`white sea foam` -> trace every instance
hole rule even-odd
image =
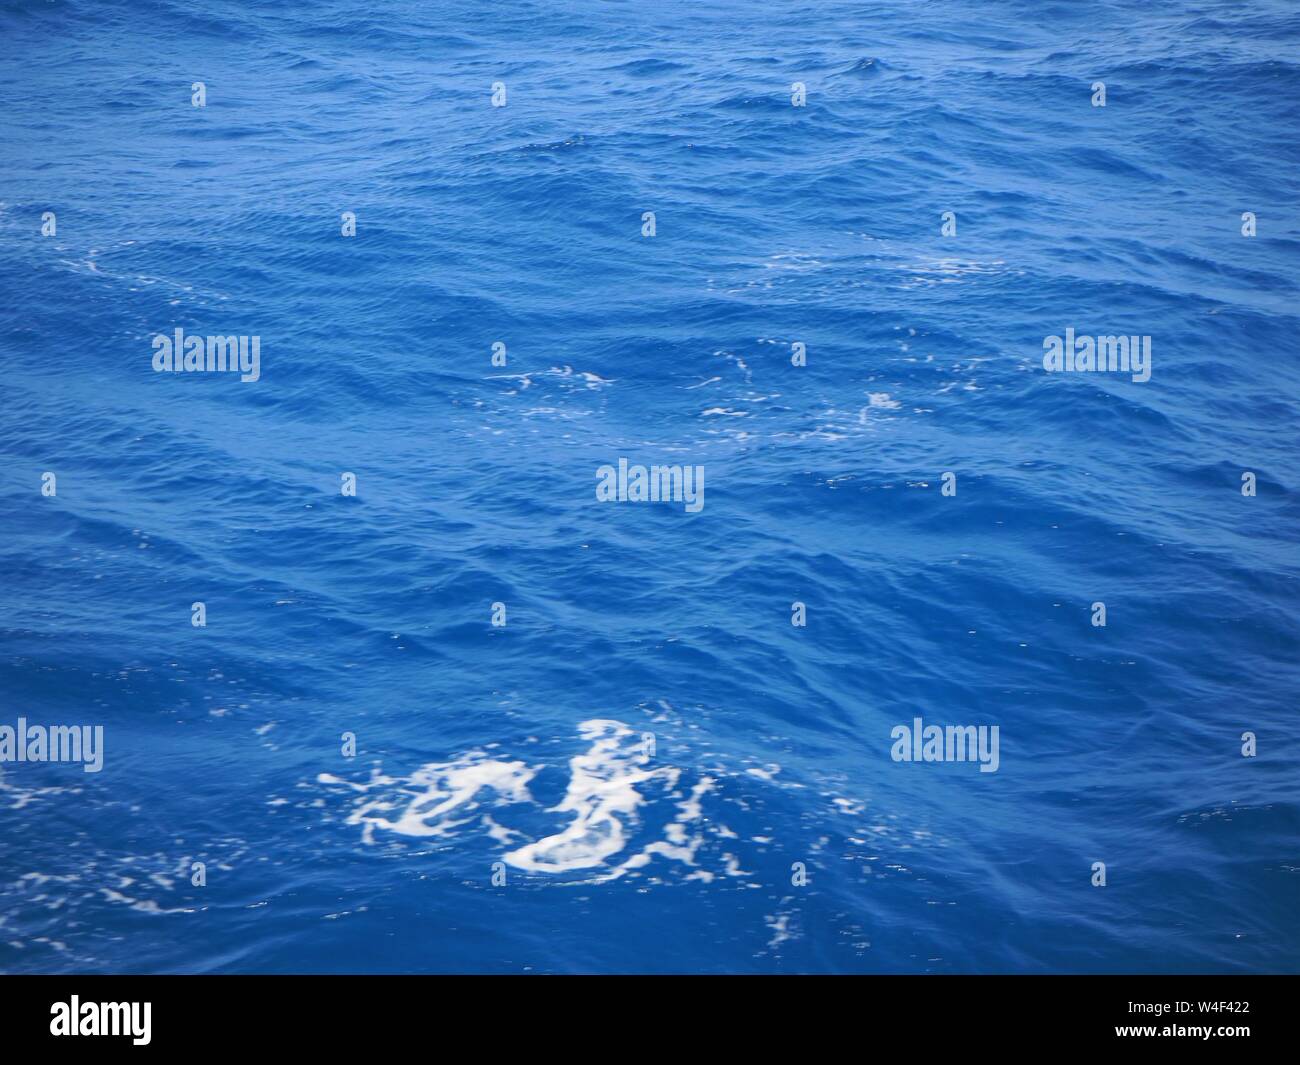
[[[678,770],[667,767],[644,768],[641,749],[624,742],[634,736],[630,728],[614,720],[596,719],[581,723],[578,734],[593,744],[588,751],[569,760],[571,775],[566,795],[553,811],[573,815],[566,829],[509,852],[503,857],[509,864],[533,872],[556,873],[599,866],[625,848],[627,826],[635,821],[638,808],[644,800],[636,785],[657,779],[675,783]]]
[[[527,786],[536,771],[521,761],[504,761],[488,758],[485,752],[475,750],[456,762],[425,765],[402,783],[375,773],[369,784],[353,784],[328,774],[320,774],[317,779],[321,783],[347,786],[364,793],[399,782],[399,798],[381,797],[362,801],[348,819],[348,823],[363,825],[363,840],[373,842],[376,828],[408,836],[425,837],[446,836],[457,827],[478,819],[478,812],[490,796],[494,805],[532,801]]]
[[[451,838],[459,831],[479,831],[507,849],[500,856],[508,865],[531,874],[608,881],[648,867],[658,858],[694,868],[690,878],[712,880],[717,874],[697,867],[697,854],[707,833],[715,835],[704,816],[703,799],[715,788],[716,779],[703,775],[687,790],[677,788],[682,771],[674,766],[652,764],[638,733],[620,721],[593,718],[577,726],[586,749],[568,759],[569,780],[563,797],[551,808],[541,810],[528,785],[545,766],[490,758],[480,749],[453,761],[424,766],[406,779],[393,779],[375,771],[369,782],[356,783],[325,773],[317,777],[319,783],[348,788],[362,795],[346,823],[363,826],[363,841],[373,844],[380,830],[403,836]],[[517,827],[559,818],[563,825],[543,836]],[[745,875],[733,861],[721,875]]]

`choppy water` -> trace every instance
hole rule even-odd
[[[75,2],[5,5],[0,20],[0,354],[1,720],[104,725],[104,771],[36,763],[0,765],[0,969],[7,971],[1296,971],[1300,948],[1297,530],[1300,11],[1285,3],[314,4]],[[704,465],[705,507],[597,503],[595,469],[619,459]],[[151,338],[174,331],[261,336],[261,379],[152,372]],[[1042,339],[1065,331],[1152,336],[1152,379],[1044,372]],[[890,729],[924,722],[1000,726],[1000,768],[893,762]]]

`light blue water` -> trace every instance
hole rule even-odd
[[[7,3],[0,18],[0,355],[0,723],[103,724],[105,766],[0,765],[0,969],[7,971],[1295,971],[1300,965],[1297,529],[1300,12],[1288,3],[281,4]],[[260,336],[261,378],[152,372],[152,337],[174,331]],[[705,506],[596,502],[596,468],[619,459],[704,466]],[[1065,332],[1151,336],[1152,379],[1044,372],[1043,339]],[[911,721],[1000,727],[1000,767],[892,761],[890,731]]]

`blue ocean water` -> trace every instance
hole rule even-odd
[[[515,3],[255,4],[64,0],[5,5],[0,16],[0,354],[0,723],[103,725],[103,770],[36,762],[0,764],[0,970],[11,972],[1224,972],[1300,970],[1300,607],[1298,601],[1300,9],[1286,2]],[[703,466],[705,506],[598,502],[596,469],[619,461]],[[1151,336],[1151,377],[1045,372],[1042,342],[1065,332]],[[151,341],[176,331],[260,337],[260,376],[153,372]],[[924,724],[999,726],[999,765],[894,761],[892,729]]]

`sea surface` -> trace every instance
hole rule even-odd
[[[102,725],[104,764],[0,764],[0,972],[1300,972],[1300,210],[1300,6],[1276,2],[491,3],[54,1],[3,4],[0,32],[0,725]],[[186,334],[259,336],[261,377],[153,371],[153,337]],[[705,505],[598,501],[597,468],[619,462],[703,466]],[[1151,337],[1151,376],[1046,372],[1043,340],[1066,333]],[[999,764],[895,761],[891,731],[924,725],[999,727]]]

